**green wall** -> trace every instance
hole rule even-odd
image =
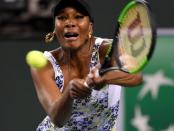
[[[169,126],[173,127],[170,131],[174,131],[174,119],[174,37],[172,36],[160,36],[162,37],[158,37],[156,47],[153,58],[152,58],[150,62],[144,70],[143,72],[144,76],[145,79],[143,84],[142,85],[135,88],[126,88],[124,89],[125,101],[125,122],[124,120],[125,127],[125,131],[147,131],[148,128],[145,127],[149,126],[151,129],[151,131],[169,131],[169,127]],[[143,118],[147,118],[147,125],[143,124],[143,120],[137,125],[141,126],[141,124],[145,126],[144,130],[140,130],[132,124],[133,118],[135,118],[135,115],[136,109],[140,109],[141,116],[143,116]]]

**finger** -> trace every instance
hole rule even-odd
[[[94,77],[92,73],[89,73],[86,78],[83,84],[86,88],[91,89],[92,84],[93,84],[92,78]]]
[[[90,94],[91,93],[91,89],[85,87],[88,86],[86,82],[86,86],[84,86],[84,79],[83,81],[81,80],[77,80],[76,82],[72,83],[72,87],[71,90],[80,94],[80,93],[83,94]]]
[[[88,85],[87,81],[83,81],[85,82],[83,83],[85,87],[90,89],[89,85]]]
[[[76,90],[86,90],[86,88],[84,88],[84,86],[88,86],[87,82],[86,84],[85,81],[81,79],[74,79],[73,81],[72,79],[71,86],[72,84],[72,89],[79,88]],[[85,85],[83,84],[85,83]]]
[[[99,77],[100,76],[99,73],[99,69],[97,67],[94,71],[94,77]]]
[[[82,96],[90,95],[91,93],[91,89],[85,90],[83,90],[79,88],[72,88],[71,91],[74,92],[75,92],[80,95],[79,96],[83,95]],[[84,88],[85,88],[85,87],[84,86]]]
[[[92,93],[88,93],[76,91],[72,90],[71,92],[71,96],[74,98],[83,98],[87,97]]]
[[[102,65],[98,64],[96,66],[91,69],[89,74],[88,74],[86,79],[84,83],[83,83],[86,88],[88,88],[92,89],[92,88],[95,84],[93,80],[95,76],[96,77],[99,77],[99,69],[101,66]]]
[[[73,100],[74,99],[78,98],[77,95],[72,92],[70,92],[70,96]]]

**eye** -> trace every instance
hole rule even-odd
[[[64,21],[68,18],[67,17],[63,15],[60,15],[56,17],[58,20]]]
[[[76,15],[76,17],[74,18],[79,19],[83,19],[84,17],[84,15]]]

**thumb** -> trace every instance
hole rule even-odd
[[[91,69],[90,74],[94,75],[92,76],[95,77],[99,77],[99,70],[101,66],[102,65],[98,64],[93,68]]]

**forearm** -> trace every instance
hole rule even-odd
[[[72,109],[73,100],[70,96],[69,94],[69,90],[67,89],[65,89],[65,90],[62,94],[57,100],[57,101],[54,102],[50,108],[49,113],[50,116],[54,124],[58,126],[58,127],[62,127],[69,119],[71,115]]]
[[[103,78],[106,84],[113,84],[125,86],[135,86],[141,84],[143,79],[142,80],[142,75],[141,73],[135,74],[129,74],[124,72],[118,71],[112,71],[110,72],[109,72],[103,76]]]
[[[73,100],[70,97],[68,85],[67,87],[64,87],[64,91],[62,92],[58,89],[53,78],[52,79],[52,74],[48,72],[50,70],[37,70],[32,68],[31,71],[32,76],[36,90],[38,98],[40,102],[44,109],[51,119],[54,124],[58,126],[61,126],[69,119],[71,112]],[[49,76],[51,77],[48,77]]]

